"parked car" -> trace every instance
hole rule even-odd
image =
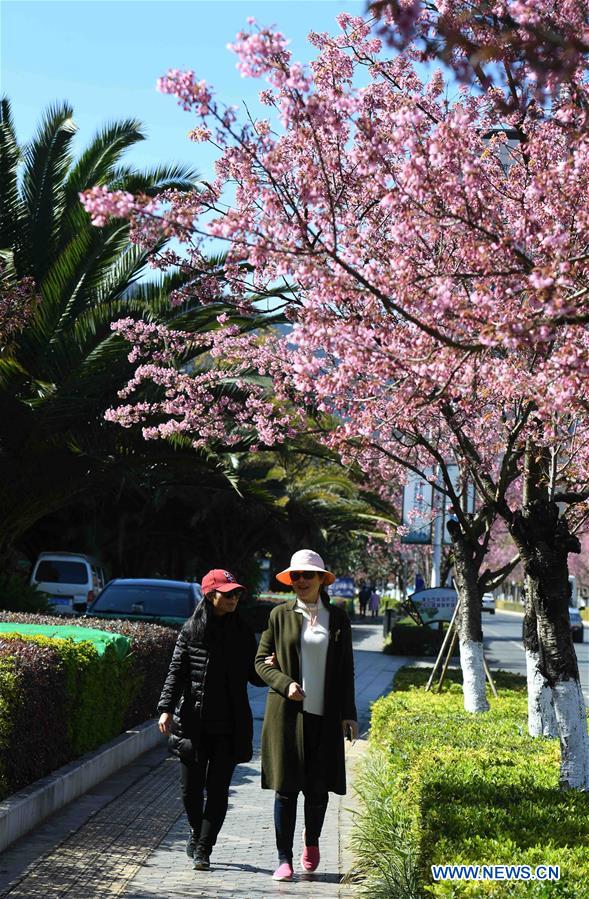
[[[578,609],[573,607],[569,607],[569,612],[571,632],[573,642],[579,643],[583,643],[584,639],[584,633],[583,620]]]
[[[493,594],[489,592],[484,594],[482,598],[482,611],[486,611],[494,615],[496,610],[495,598]]]
[[[44,552],[39,555],[33,567],[30,583],[46,594],[52,610],[55,614],[68,615],[83,614],[104,585],[106,580],[104,570],[100,562],[86,554],[67,552]]]
[[[197,604],[203,597],[200,585],[181,581],[151,578],[129,579],[118,578],[110,581],[89,607],[87,613],[88,617],[150,621],[165,624],[182,625],[192,614]]]

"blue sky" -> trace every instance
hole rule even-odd
[[[154,82],[170,68],[191,68],[216,87],[217,97],[235,105],[244,100],[254,107],[261,82],[241,78],[235,67],[235,56],[225,48],[239,30],[246,27],[247,16],[254,16],[260,24],[274,24],[290,39],[294,59],[309,60],[315,51],[306,42],[307,31],[336,31],[335,15],[342,10],[361,15],[366,3],[341,0],[256,0],[69,0],[0,0],[0,88],[11,100],[20,142],[32,137],[44,108],[56,101],[67,100],[74,106],[74,117],[79,129],[77,148],[78,152],[105,122],[135,117],[145,124],[149,139],[131,150],[126,159],[140,167],[178,160],[195,166],[204,177],[211,176],[212,152],[208,147],[189,143],[186,134],[195,125],[192,117],[177,106],[174,98],[156,93]]]

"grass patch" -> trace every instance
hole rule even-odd
[[[397,673],[394,692],[373,705],[369,751],[356,780],[362,808],[353,836],[365,895],[381,899],[426,899],[433,896],[448,899],[521,897],[571,899],[589,899],[589,794],[574,791],[562,792],[558,789],[560,752],[557,740],[533,739],[527,735],[527,703],[525,679],[500,671],[495,678],[500,695],[486,715],[472,715],[463,710],[461,671],[448,671],[446,691],[439,695],[423,692],[431,670],[408,668]],[[561,875],[559,882],[524,881],[433,881],[430,868],[433,864],[480,865],[560,865]]]

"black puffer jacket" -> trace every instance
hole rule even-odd
[[[158,715],[165,712],[173,713],[173,718],[169,747],[172,753],[186,760],[187,740],[196,748],[199,739],[209,652],[206,639],[192,639],[193,624],[191,619],[183,627],[179,634],[158,705]],[[241,762],[249,761],[252,756],[253,720],[247,692],[248,681],[257,686],[266,686],[255,671],[254,664],[257,646],[254,634],[235,611],[227,623],[225,650],[229,676],[228,680],[233,718],[233,733],[236,761]]]

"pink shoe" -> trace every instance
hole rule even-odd
[[[320,851],[318,846],[305,846],[301,856],[300,862],[303,869],[308,872],[313,872],[317,869],[320,859]]]
[[[293,877],[293,868],[291,863],[287,862],[282,862],[272,875],[274,880],[279,881],[292,881]]]

